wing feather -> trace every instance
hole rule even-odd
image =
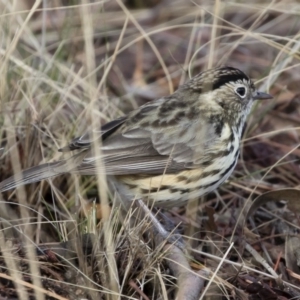
[[[204,118],[192,119],[184,114],[180,114],[180,118],[173,118],[168,126],[162,117],[162,126],[153,126],[153,120],[157,120],[160,107],[156,102],[153,105],[149,104],[130,114],[127,118],[122,120],[122,126],[109,135],[109,131],[106,131],[106,137],[102,142],[102,159],[108,175],[139,174],[157,174],[179,172],[189,168],[197,168],[206,158],[209,153],[219,146],[220,138],[216,134],[214,128]],[[95,174],[95,161],[100,157],[95,157],[91,148],[79,168],[79,172],[86,174],[90,172]],[[176,115],[178,108],[174,105],[174,111],[168,112],[168,117]]]

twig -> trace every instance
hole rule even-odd
[[[210,272],[207,268],[203,269],[196,273],[191,269],[189,264],[184,254],[181,249],[176,246],[171,244],[166,244],[163,249],[165,251],[168,265],[172,271],[173,275],[177,280],[178,290],[176,299],[188,300],[199,299],[200,293],[204,286],[205,281],[208,279]]]

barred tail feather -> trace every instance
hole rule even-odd
[[[66,172],[58,172],[57,168],[56,167],[62,162],[54,162],[52,163],[48,163],[33,167],[23,171],[21,173],[17,174],[7,179],[0,183],[0,192],[3,192],[8,190],[13,189],[19,186],[37,182],[46,179],[65,173]]]

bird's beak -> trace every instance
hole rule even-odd
[[[256,95],[254,96],[254,100],[260,99],[262,100],[267,99],[271,99],[274,97],[269,94],[263,92],[257,91]]]

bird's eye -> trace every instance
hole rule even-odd
[[[242,98],[244,98],[246,95],[246,88],[244,87],[240,87],[236,88],[235,92]]]

